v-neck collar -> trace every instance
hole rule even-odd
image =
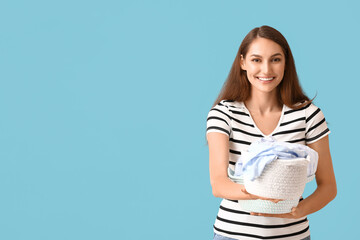
[[[276,127],[275,128],[270,134],[266,135],[258,128],[255,122],[252,117],[250,112],[246,107],[244,103],[245,102],[239,102],[240,106],[249,116],[252,122],[252,123],[257,130],[262,136],[267,137],[271,136],[276,133],[276,132],[280,126],[281,122],[282,122],[286,106],[287,105],[283,104],[281,115]]]

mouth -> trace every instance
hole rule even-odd
[[[272,81],[275,77],[256,77],[258,80],[268,82],[268,81]]]

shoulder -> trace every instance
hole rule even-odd
[[[313,102],[308,102],[304,101],[296,104],[292,107],[288,106],[285,106],[285,114],[293,113],[296,112],[300,113],[301,112],[305,113],[306,116],[308,113],[312,113],[315,111],[320,111],[320,108],[316,106]]]
[[[245,109],[244,104],[243,102],[239,102],[234,100],[228,100],[224,99],[226,100],[222,100],[215,106],[220,107],[226,108],[230,111],[244,111]]]
[[[312,117],[313,118],[318,115],[321,116],[323,116],[323,114],[320,108],[312,102],[307,105],[306,106],[305,111],[306,117],[307,119],[305,120],[309,121]]]
[[[234,100],[230,100],[224,99],[226,100],[221,100],[218,104],[214,106],[211,110],[215,109],[216,110],[220,110],[224,112],[225,112],[231,116],[237,115],[238,114],[245,115],[245,114],[247,115],[245,106],[243,102],[239,102]]]
[[[327,125],[325,117],[321,109],[316,105],[312,102],[308,105],[306,105],[307,107],[305,110],[305,120],[307,127],[307,128],[314,129],[320,127],[320,129],[324,130],[327,129]]]
[[[242,115],[248,115],[245,110],[245,108],[243,102],[233,101],[235,100],[230,100],[224,99],[226,100],[221,100],[220,102],[210,109],[208,116],[215,115],[220,115],[225,116],[229,119],[237,118]]]

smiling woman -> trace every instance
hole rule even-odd
[[[274,91],[283,79],[285,67],[285,58],[282,50],[280,45],[271,40],[264,38],[257,38],[251,43],[249,50],[250,56],[245,59],[243,55],[241,55],[240,65],[245,72],[246,70],[247,78],[250,82],[252,86],[252,97],[258,91],[269,92]]]
[[[328,135],[330,131],[327,126],[323,113],[303,92],[298,79],[292,54],[289,46],[282,34],[275,29],[268,26],[262,26],[249,32],[242,42],[227,79],[217,99],[208,113],[206,135],[209,146],[209,160],[210,180],[214,197],[223,198],[214,226],[214,239],[242,239],[246,240],[263,239],[274,239],[291,240],[310,239],[310,233],[307,215],[319,210],[335,198],[337,190],[329,147]],[[297,207],[293,208],[291,212],[283,214],[266,214],[247,212],[238,204],[238,200],[253,200],[260,199],[278,202],[280,199],[268,199],[248,193],[243,185],[232,182],[227,175],[228,168],[234,170],[234,165],[240,158],[242,152],[246,151],[251,143],[270,135],[278,141],[305,144],[319,153],[318,167],[316,173],[316,181],[318,185],[314,193],[305,199],[300,198]]]

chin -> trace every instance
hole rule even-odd
[[[278,86],[272,87],[262,87],[264,86],[256,87],[255,85],[254,90],[257,91],[265,93],[270,93],[275,91],[277,87]]]

